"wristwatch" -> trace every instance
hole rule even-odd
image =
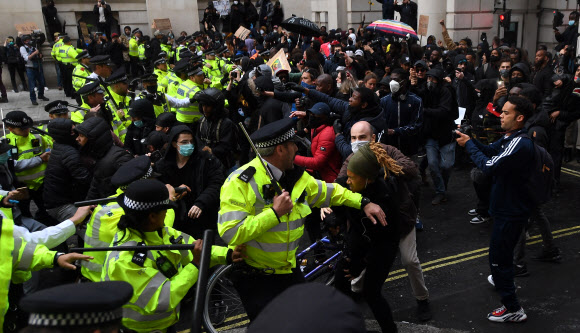
[[[367,197],[363,197],[361,201],[361,205],[360,209],[362,210],[367,204],[371,203],[371,200]]]
[[[65,254],[66,253],[61,252],[57,252],[54,257],[53,263],[53,267],[57,267],[58,265],[58,261],[59,257]]]

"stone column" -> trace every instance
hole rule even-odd
[[[41,2],[38,0],[20,0],[16,1],[0,1],[0,31],[2,31],[2,46],[5,38],[9,35],[16,37],[17,32],[13,24],[19,24],[24,23],[33,22],[46,34],[44,21],[41,6]]]
[[[146,2],[148,19],[149,26],[151,27],[154,19],[158,19],[169,18],[175,35],[178,36],[181,31],[186,31],[189,35],[196,31],[200,30],[200,18],[199,18],[197,1],[185,0],[174,0],[170,1],[162,0],[147,0]]]

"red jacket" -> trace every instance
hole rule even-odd
[[[294,163],[299,166],[305,167],[310,171],[318,171],[322,180],[326,182],[334,182],[340,170],[342,159],[340,154],[335,145],[335,134],[332,125],[322,125],[313,131],[312,132],[312,137],[311,148],[313,157],[308,157],[296,155]]]

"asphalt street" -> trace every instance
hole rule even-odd
[[[545,211],[551,222],[555,243],[561,248],[563,260],[559,263],[546,263],[533,261],[529,258],[542,248],[538,230],[533,225],[529,231],[527,251],[527,263],[530,276],[516,279],[518,297],[528,316],[527,323],[491,323],[485,315],[501,305],[499,297],[487,280],[489,273],[487,250],[492,226],[492,222],[476,225],[470,224],[467,212],[475,206],[477,200],[469,177],[470,165],[453,171],[449,186],[449,201],[439,206],[432,206],[430,202],[434,193],[432,187],[423,187],[421,214],[425,229],[417,234],[418,252],[424,271],[426,284],[429,289],[433,319],[426,323],[421,323],[415,316],[416,304],[408,279],[398,258],[383,288],[383,292],[394,311],[394,317],[399,326],[399,332],[524,332],[528,333],[559,332],[579,332],[580,286],[577,282],[580,278],[580,226],[577,211],[580,200],[580,165],[574,161],[564,165],[559,194],[546,204]],[[381,332],[366,305],[361,303],[369,331]],[[182,311],[182,319],[177,327],[179,332],[188,332],[190,314]],[[244,332],[244,329],[232,329],[227,332]]]

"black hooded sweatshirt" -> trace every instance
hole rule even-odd
[[[132,159],[134,157],[125,150],[114,145],[110,127],[102,118],[94,117],[87,120],[75,127],[75,132],[85,135],[88,139],[87,144],[81,148],[81,154],[86,155],[95,160],[92,166],[93,178],[86,199],[89,200],[103,198],[112,195],[116,192],[116,188],[111,184],[111,178],[120,166]]]
[[[45,173],[43,197],[46,209],[55,208],[67,204],[82,200],[86,197],[92,177],[88,169],[81,161],[81,156],[75,139],[77,135],[71,135],[73,123],[70,119],[52,119],[48,125],[48,132],[54,140],[54,143]]]
[[[164,158],[155,164],[155,171],[161,174],[159,180],[174,187],[178,187],[183,184],[189,186],[192,192],[188,194],[178,202],[174,227],[178,230],[185,232],[197,238],[202,237],[205,229],[217,229],[217,216],[219,208],[220,189],[225,180],[225,174],[223,166],[217,158],[209,153],[201,150],[203,146],[186,125],[180,125],[173,128],[169,134],[169,144]],[[192,134],[194,141],[194,152],[183,167],[179,168],[177,164],[177,149],[172,145],[182,133]],[[202,210],[201,216],[195,220],[190,219],[187,215],[194,204]]]

